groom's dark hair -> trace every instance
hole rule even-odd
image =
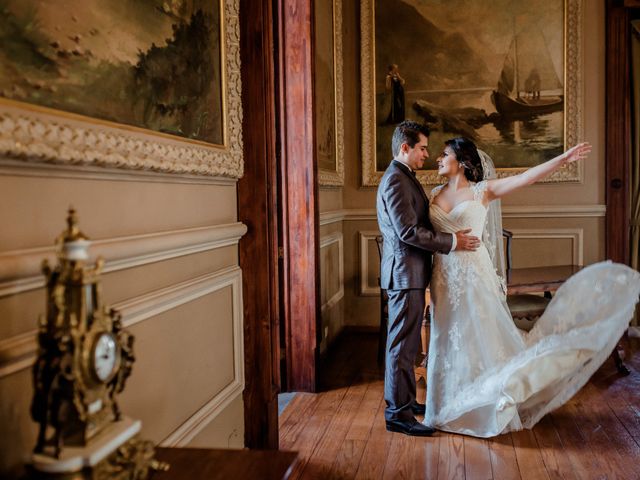
[[[400,152],[401,146],[403,143],[407,143],[412,149],[419,141],[419,133],[427,137],[431,134],[427,126],[411,120],[405,120],[396,126],[393,135],[391,143],[393,158],[396,158]]]

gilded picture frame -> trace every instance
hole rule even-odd
[[[400,25],[408,28],[402,17],[403,13],[413,19],[421,16],[428,17],[438,8],[447,8],[445,3],[433,1],[393,0],[384,4],[379,8],[392,8],[395,16],[391,26],[382,28],[380,32],[376,32],[376,8],[383,0],[361,0],[360,5],[361,47],[361,103],[362,155],[361,166],[363,186],[377,186],[391,157],[390,139],[394,126],[405,114],[405,110],[397,117],[382,109],[387,107],[381,99],[386,95],[393,100],[393,93],[388,81],[385,86],[384,75],[389,68],[388,77],[398,72],[403,73],[402,66],[394,65],[393,49],[400,45],[401,41],[393,37],[393,33],[385,30]],[[555,66],[561,65],[563,71],[557,76],[562,86],[562,91],[557,95],[562,101],[561,112],[554,112],[557,127],[558,115],[562,115],[560,125],[555,132],[555,143],[549,151],[554,153],[549,158],[581,140],[583,127],[582,110],[582,0],[554,0],[562,2],[554,8],[561,17],[561,21],[555,20],[556,29],[555,36],[561,38],[561,48],[549,49],[555,56]],[[433,185],[441,183],[445,180],[438,176],[435,167],[435,160],[442,148],[440,138],[473,135],[480,127],[471,121],[471,127],[463,122],[462,128],[459,124],[451,125],[463,116],[448,118],[449,112],[445,109],[428,102],[423,104],[411,99],[411,91],[405,101],[404,92],[405,84],[402,78],[400,91],[406,110],[406,118],[420,121],[426,118],[426,122],[433,121],[435,126],[430,137],[430,151],[431,157],[424,169],[418,172],[418,177],[423,185]],[[462,62],[457,56],[460,48],[453,46],[455,40],[466,42],[463,21],[479,22],[478,18],[468,14],[454,16],[456,24],[460,29],[455,35],[444,39],[440,55],[456,55],[456,61]],[[424,37],[426,29],[420,35],[409,32],[408,38],[421,38],[415,45],[415,64],[425,69],[436,68],[438,59],[428,57],[436,49],[421,48],[420,44],[428,44],[429,40]],[[555,172],[543,181],[548,182],[564,182],[581,183],[583,176],[581,162],[575,162]],[[498,176],[503,177],[520,173],[530,166],[540,163],[541,159],[530,165],[512,165],[499,154],[492,153],[492,157],[498,168]],[[531,119],[535,121],[545,116],[534,115],[525,119],[529,123],[509,117],[505,119],[514,125],[521,123],[528,127]],[[504,78],[505,67],[501,73],[494,60],[494,68],[486,69],[488,75],[500,79]],[[489,115],[489,111],[481,110],[484,121],[494,127],[498,112]],[[445,70],[442,81],[454,83],[458,79]],[[431,29],[438,31],[444,36],[450,33],[444,25],[440,31],[435,23],[430,23]],[[377,54],[385,59],[390,65],[376,65]],[[487,143],[472,137],[479,147],[488,151]],[[480,109],[461,108],[455,111],[467,114],[469,109],[474,113]],[[494,6],[477,0],[479,10],[486,5],[495,11]],[[510,52],[508,42],[501,42],[503,52]],[[482,94],[486,97],[493,94],[484,86]],[[424,113],[420,108],[425,104],[432,109]],[[513,140],[512,150],[518,147],[518,142]],[[516,18],[513,22],[515,33],[517,23],[520,19]],[[522,91],[522,97],[528,96],[529,92]],[[511,50],[514,44],[518,45],[516,41],[511,41]],[[562,59],[557,58],[558,53],[562,53]],[[501,122],[499,127],[504,127],[505,122]],[[462,108],[472,105],[461,104]],[[467,49],[468,43],[461,43]],[[449,91],[436,92],[450,94]],[[382,48],[383,55],[377,50]],[[505,66],[508,58],[505,54]],[[447,18],[444,13],[440,18]],[[459,90],[476,90],[459,88]],[[474,45],[468,51],[473,51]],[[438,115],[445,115],[444,119]],[[446,127],[447,120],[451,120]],[[464,135],[468,131],[471,135]]]
[[[318,167],[318,182],[320,186],[329,187],[339,187],[344,185],[344,131],[343,118],[344,114],[343,99],[343,65],[342,42],[342,0],[330,0],[332,1],[314,3],[314,69],[315,73],[314,88],[316,142],[315,148]]]
[[[3,95],[0,99],[0,153],[6,161],[45,163],[124,169],[133,171],[158,172],[178,175],[237,178],[243,176],[241,83],[239,45],[239,0],[222,0],[214,4],[216,23],[213,27],[200,23],[198,32],[215,32],[215,38],[211,40],[219,57],[219,67],[215,74],[217,94],[220,101],[217,115],[220,129],[215,139],[204,139],[184,131],[184,136],[152,126],[148,128],[41,105]],[[179,44],[180,26],[174,25],[173,38],[165,38],[166,44],[151,43],[147,51],[138,53],[137,72],[143,60],[159,62],[151,55],[168,46],[178,53],[178,60],[186,43]],[[158,11],[176,19],[181,18],[170,9],[191,7],[194,2],[159,2]],[[74,58],[74,50],[64,48],[56,41],[49,44],[64,58]],[[93,66],[101,66],[98,54],[77,47],[78,53],[92,59]],[[43,81],[39,81],[39,89],[55,92],[55,88]],[[70,38],[79,45],[87,38],[79,34]],[[171,79],[164,79],[168,84],[167,91],[172,88]],[[196,23],[192,15],[189,26]],[[180,108],[173,104],[165,108]],[[155,71],[156,78],[163,73]],[[86,27],[76,18],[77,24]],[[154,106],[161,105],[162,98]],[[172,79],[179,78],[174,72]]]

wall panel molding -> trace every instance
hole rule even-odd
[[[243,393],[245,383],[244,372],[243,306],[242,293],[242,274],[239,267],[233,267],[213,275],[210,280],[206,282],[205,293],[199,296],[212,293],[228,286],[232,286],[233,304],[233,325],[234,379],[229,384],[160,443],[162,447],[185,447],[235,399]],[[195,297],[185,301],[190,301],[199,297]]]
[[[242,331],[242,292],[241,283],[242,273],[240,267],[234,266],[219,271],[201,276],[111,305],[121,313],[124,326],[129,327],[143,321],[217,291],[228,286],[232,286],[233,304],[234,346],[234,369],[236,376],[234,382],[239,379],[244,383],[244,367]],[[37,351],[36,328],[31,331],[0,341],[0,378],[30,367],[34,362]]]
[[[359,231],[360,247],[359,253],[360,257],[360,296],[378,296],[380,293],[380,289],[378,285],[368,285],[369,271],[369,247],[370,241],[375,239],[381,232],[374,230]]]
[[[339,287],[338,291],[321,306],[321,312],[333,307],[344,297],[344,260],[343,235],[340,231],[321,238],[320,243],[320,249],[325,248],[336,243],[338,246],[338,255]]]
[[[248,230],[244,224],[238,223],[192,228],[98,240],[92,242],[90,252],[94,258],[101,256],[106,259],[104,272],[107,273],[148,264],[237,244],[239,240]],[[42,260],[47,257],[51,265],[55,263],[55,247],[38,247],[29,249],[9,251],[0,254],[0,297],[11,295],[43,287],[45,283],[44,278],[40,271]]]
[[[584,230],[581,228],[570,229],[550,228],[542,229],[509,229],[513,234],[513,240],[524,239],[572,239],[572,264],[582,266],[584,263]]]
[[[584,230],[581,228],[570,229],[554,228],[545,228],[543,229],[509,229],[513,234],[513,240],[524,239],[572,239],[572,263],[576,265],[584,265]],[[379,285],[368,285],[369,271],[369,249],[370,241],[381,233],[376,230],[364,230],[358,232],[359,236],[359,275],[360,279],[359,286],[359,292],[360,296],[375,296],[379,295]]]

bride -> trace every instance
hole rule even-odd
[[[577,392],[606,359],[627,327],[640,291],[640,274],[626,266],[604,262],[587,267],[565,282],[530,332],[520,331],[515,325],[506,305],[500,203],[499,198],[545,177],[563,165],[586,158],[592,147],[587,143],[580,144],[553,159],[512,177],[497,179],[491,159],[468,139],[459,137],[445,142],[445,150],[438,159],[438,173],[449,180],[445,185],[434,188],[430,195],[430,218],[436,230],[452,233],[467,228],[484,241],[477,251],[454,251],[447,255],[435,253],[433,278],[431,282],[432,316],[427,372],[427,399],[424,423],[437,429],[481,437],[489,437],[515,430],[532,427],[547,413],[559,407]]]

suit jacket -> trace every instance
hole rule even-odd
[[[382,178],[377,194],[377,216],[379,227],[383,237],[383,249],[381,263],[381,288],[398,290],[426,288],[431,278],[432,252],[450,253],[453,242],[452,234],[434,231],[429,216],[429,201],[421,185],[412,172],[404,165],[394,160],[390,164]]]

